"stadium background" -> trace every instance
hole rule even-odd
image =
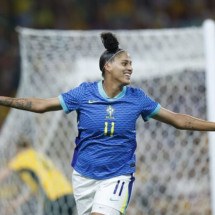
[[[144,29],[167,28],[173,28],[189,26],[197,26],[201,25],[204,19],[209,18],[215,19],[215,1],[213,0],[161,0],[74,0],[1,0],[0,9],[0,94],[11,96],[15,95],[19,80],[20,69],[19,62],[19,50],[17,38],[17,34],[15,30],[16,26],[20,26],[43,29],[104,29]],[[2,108],[0,115],[0,129],[8,112],[9,108]]]
[[[20,70],[19,47],[17,37],[18,36],[15,30],[16,26],[21,26],[42,29],[118,29],[153,29],[174,28],[190,26],[201,26],[203,21],[207,18],[214,18],[214,3],[211,1],[172,1],[125,1],[121,0],[115,1],[62,1],[59,3],[56,1],[10,0],[12,1],[2,1],[0,9],[1,36],[0,49],[1,56],[0,61],[0,95],[7,95],[11,96],[15,95],[17,87],[19,83]],[[9,109],[3,107],[0,114],[1,117],[0,130],[7,115]],[[160,193],[165,192],[165,188],[159,187]],[[201,75],[196,79],[204,80]],[[205,112],[204,106],[201,111]],[[146,204],[143,198],[142,202]],[[180,146],[183,146],[183,142]],[[207,156],[202,157],[207,158]]]

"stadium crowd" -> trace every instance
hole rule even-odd
[[[19,58],[18,39],[16,31],[16,26],[44,29],[129,29],[138,29],[171,28],[190,26],[197,26],[201,25],[204,19],[209,18],[215,19],[215,2],[212,0],[171,0],[109,0],[60,0],[1,0],[0,13],[0,94],[11,96],[15,94],[19,81],[20,71]],[[0,116],[0,129],[9,109],[2,109]]]

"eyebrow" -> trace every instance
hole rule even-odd
[[[132,61],[130,60],[126,60],[122,59],[121,62],[127,62],[132,63]]]

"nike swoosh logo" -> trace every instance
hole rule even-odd
[[[88,100],[89,105],[90,104],[99,102],[98,101],[94,100]]]
[[[110,198],[110,201],[119,201],[119,199],[116,199]]]

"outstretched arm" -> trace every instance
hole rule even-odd
[[[62,109],[58,97],[46,99],[36,98],[15,98],[0,96],[0,105],[13,108],[29,111],[38,113],[42,113],[50,111],[54,111]]]
[[[185,114],[176,113],[168,110],[164,108],[161,108],[157,115],[156,114],[153,118],[160,121],[168,124],[173,126],[178,129],[187,130],[208,131],[215,131],[215,122],[211,122],[201,119]]]

